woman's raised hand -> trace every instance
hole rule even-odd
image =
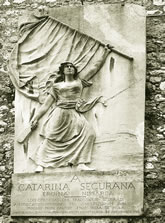
[[[76,105],[78,108],[83,104],[85,103],[85,100],[81,98],[79,98]]]
[[[107,104],[108,100],[108,99],[103,96],[99,99],[100,104],[101,102],[106,108],[108,106],[108,102]]]
[[[30,122],[30,125],[32,130],[36,128],[38,124],[38,120],[36,119],[33,120],[33,118]]]

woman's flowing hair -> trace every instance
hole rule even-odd
[[[75,72],[73,76],[74,79],[76,80],[78,76],[78,72],[76,67],[73,63],[69,62],[63,62],[65,63],[61,63],[59,69],[58,73],[59,77],[55,82],[55,83],[63,81],[65,81],[65,77],[64,72],[65,65],[70,64],[74,67]]]
[[[58,72],[54,72],[49,74],[49,77],[45,85],[44,93],[45,91],[46,93],[49,92],[49,91],[53,85],[54,83],[58,83],[64,81],[65,81],[64,68],[66,64],[70,64],[74,67],[75,71],[74,75],[73,76],[74,79],[76,80],[78,76],[78,72],[77,69],[73,63],[69,62],[65,62],[60,64]]]

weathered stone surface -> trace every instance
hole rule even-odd
[[[158,208],[154,210],[153,213],[154,216],[160,216],[162,211],[160,210],[162,209]]]
[[[152,83],[159,83],[160,82],[162,78],[160,77],[151,77],[150,80]]]
[[[165,89],[165,81],[164,81],[160,83],[160,88],[163,92]]]
[[[165,2],[162,0],[153,0],[153,4],[159,6],[165,5]]]
[[[155,97],[155,100],[159,102],[161,102],[165,101],[165,96],[164,98],[161,94],[157,94]]]
[[[154,165],[151,163],[147,163],[145,167],[147,169],[154,169]]]
[[[4,128],[0,128],[0,133],[6,132],[5,131],[5,129]]]
[[[1,120],[0,121],[0,127],[6,127],[7,125],[7,123]]]
[[[14,0],[13,3],[18,3],[19,4],[25,2],[25,0]]]
[[[151,173],[149,174],[148,175],[147,173],[146,178],[150,179],[154,179],[158,177],[157,174],[158,173]]]
[[[5,166],[0,166],[0,171],[3,171],[1,172],[5,171]]]
[[[157,162],[158,160],[157,156],[153,156],[146,159],[148,160],[146,161],[151,162]]]

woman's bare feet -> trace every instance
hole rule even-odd
[[[87,166],[84,164],[79,164],[77,167],[78,170],[83,171],[94,171],[96,169],[92,168],[91,168]]]
[[[37,166],[37,168],[35,170],[36,173],[39,173],[44,171],[44,168],[41,166]]]

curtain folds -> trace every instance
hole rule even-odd
[[[53,73],[57,73],[59,65],[63,62],[68,61],[72,62],[77,67],[80,78],[87,80],[90,80],[100,69],[104,63],[108,54],[111,52],[103,46],[105,45],[98,41],[71,28],[64,24],[58,21],[53,18],[47,16],[39,18],[37,22],[29,23],[23,25],[21,29],[21,36],[16,46],[12,52],[11,57],[9,63],[9,68],[11,79],[16,89],[29,98],[37,100],[40,100],[40,95],[42,95],[45,84]]]

